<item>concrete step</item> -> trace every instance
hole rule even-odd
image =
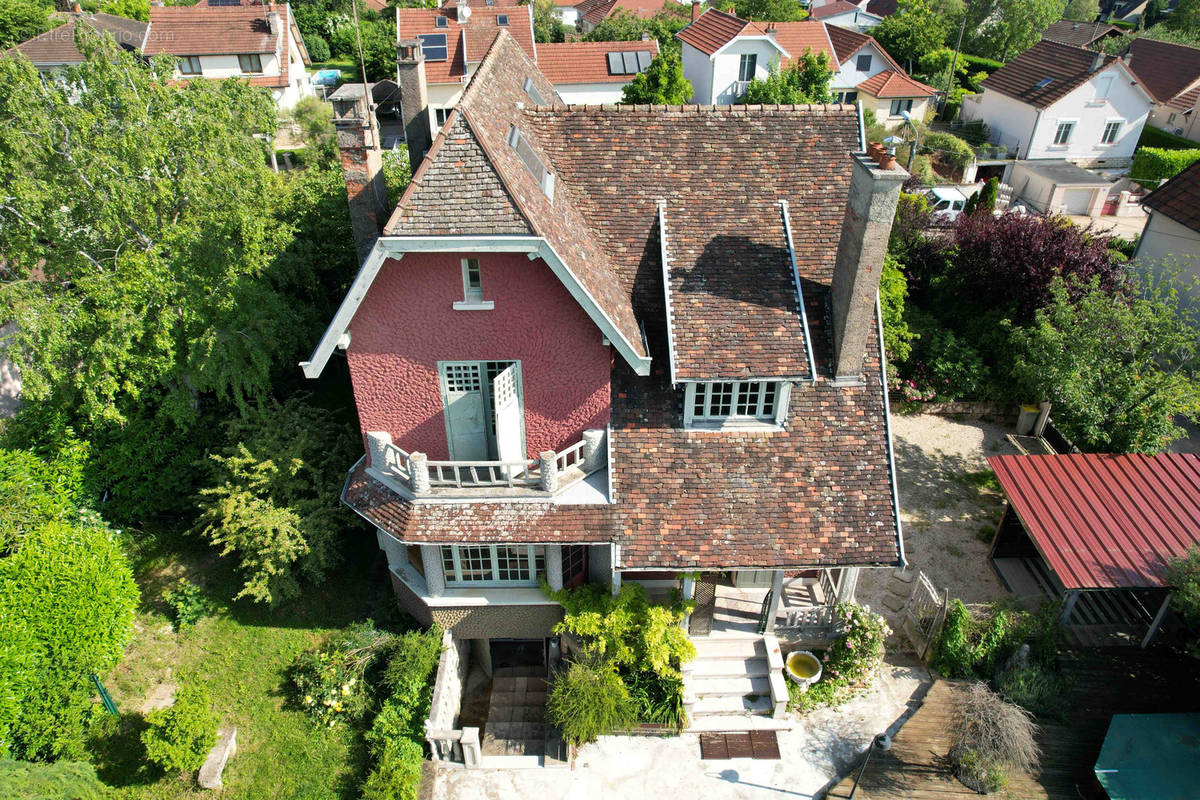
[[[699,718],[716,715],[752,715],[761,714],[770,715],[773,709],[773,705],[769,696],[760,696],[752,701],[748,700],[743,696],[715,696],[701,699],[696,703],[692,714],[693,718]]]
[[[688,690],[701,701],[709,697],[731,697],[740,698],[746,695],[757,695],[762,696],[769,695],[770,691],[769,681],[767,677],[759,677],[739,676],[701,679],[688,681]]]
[[[720,659],[742,659],[766,656],[766,649],[760,636],[735,637],[698,637],[691,639],[697,651],[697,660]]]
[[[779,719],[759,714],[749,715],[745,713],[735,714],[710,714],[691,720],[685,733],[694,734],[710,732],[741,732],[759,730],[791,730],[795,724],[789,715]]]
[[[710,658],[699,659],[689,663],[689,674],[692,679],[701,679],[731,677],[766,677],[769,673],[769,667],[765,656],[754,656],[750,657]]]

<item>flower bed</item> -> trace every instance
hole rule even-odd
[[[884,641],[891,631],[882,617],[857,604],[843,603],[836,606],[845,633],[825,650],[815,653],[822,659],[822,679],[803,692],[796,683],[788,681],[789,709],[803,714],[825,705],[838,706],[868,687],[878,672],[883,660]]]

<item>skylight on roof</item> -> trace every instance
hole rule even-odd
[[[1037,90],[1043,89],[1050,85],[1054,80],[1051,78],[1044,78],[1036,84],[1033,88]]]
[[[497,25],[502,26],[509,26],[509,16],[505,14],[500,14],[502,15],[497,15]]]
[[[448,28],[448,19],[444,16],[437,16],[435,23],[436,28]]]
[[[609,74],[616,75],[637,74],[646,70],[652,59],[651,51],[618,51],[607,53]]]
[[[526,94],[535,105],[546,105],[546,101],[538,90],[532,79],[527,77],[525,80],[523,88]]]
[[[422,43],[422,51],[427,61],[446,61],[448,57],[447,37],[446,34],[419,34],[418,37]]]
[[[510,126],[507,141],[538,183],[544,194],[553,202],[554,190],[554,176],[546,167],[527,140],[515,126]]]

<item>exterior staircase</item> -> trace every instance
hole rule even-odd
[[[772,691],[772,659],[768,655],[769,648],[778,646],[773,637],[736,635],[726,636],[696,637],[692,639],[697,651],[697,657],[683,667],[685,701],[693,730],[745,730],[757,727],[769,727],[752,722],[770,723],[777,714],[776,701],[781,683]],[[782,692],[786,702],[786,686]]]

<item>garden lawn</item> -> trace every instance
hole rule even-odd
[[[284,675],[297,654],[315,645],[326,633],[368,616],[373,596],[369,552],[347,553],[347,562],[320,592],[309,592],[299,603],[273,611],[242,600],[224,605],[217,615],[200,621],[194,628],[175,633],[157,598],[161,587],[183,574],[204,585],[219,604],[232,595],[238,583],[225,565],[204,554],[184,564],[175,558],[159,558],[144,566],[139,582],[143,590],[143,605],[136,620],[137,632],[121,664],[104,679],[122,715],[119,722],[109,716],[92,737],[93,760],[103,781],[116,788],[115,797],[144,800],[210,796],[191,779],[184,781],[146,764],[139,734],[145,727],[143,705],[157,693],[165,695],[174,684],[194,678],[208,688],[221,724],[237,726],[237,753],[224,770],[224,798],[254,800],[261,798],[319,800],[356,797],[366,763],[360,732],[341,725],[325,730],[287,703]]]

